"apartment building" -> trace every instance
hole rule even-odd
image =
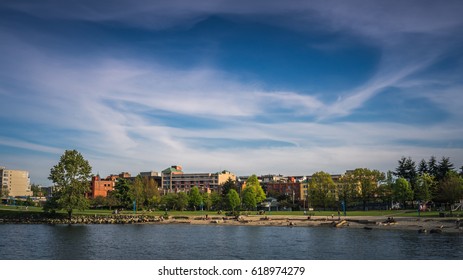
[[[196,186],[203,192],[215,191],[220,192],[220,186],[224,183],[229,179],[236,180],[236,175],[230,172],[225,170],[221,172],[213,173],[184,173],[181,166],[171,166],[161,172],[161,184],[165,192],[188,192],[192,187]]]
[[[0,167],[0,184],[3,196],[7,196],[6,195],[14,197],[21,196],[31,196],[32,194],[30,182],[29,172],[22,170],[9,170],[4,167]]]

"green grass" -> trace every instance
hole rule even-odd
[[[381,211],[375,210],[370,211],[347,211],[347,216],[397,216],[395,217],[401,216],[418,217],[418,212],[415,210],[385,210]],[[37,207],[29,206],[27,210],[24,206],[2,206],[0,208],[0,215],[19,215],[22,213],[34,214],[35,213],[40,214],[44,212],[41,207]],[[217,211],[167,211],[168,215],[173,216],[195,216],[218,215]],[[103,210],[89,209],[84,211],[76,210],[73,211],[73,215],[97,215],[101,216],[108,215],[112,215],[113,211],[111,210]],[[300,216],[304,215],[304,211],[267,211],[264,215],[275,216],[279,215],[290,216]],[[338,215],[337,211],[310,211],[308,214],[318,216],[329,216],[334,215],[335,217]],[[151,212],[145,211],[139,211],[135,214],[141,214],[151,216],[157,216],[164,215],[165,211],[155,211]],[[433,211],[431,212],[421,212],[420,217],[439,217],[439,211]],[[258,211],[242,211],[241,214],[257,215]],[[134,211],[122,211],[120,214],[132,215]],[[463,211],[453,212],[463,217]],[[56,212],[60,214],[66,214],[66,212],[62,210]],[[222,211],[222,215],[224,215],[226,211]],[[342,211],[340,216],[343,216]]]

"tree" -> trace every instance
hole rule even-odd
[[[396,171],[395,175],[402,178],[406,179],[410,184],[412,188],[413,189],[414,189],[416,178],[417,177],[416,166],[415,162],[409,156],[408,158],[402,157],[398,162],[399,164],[397,168],[396,167]]]
[[[394,181],[393,172],[389,170],[386,174],[385,180],[382,181],[378,187],[377,192],[377,196],[379,200],[387,205],[387,209],[392,203],[392,198],[393,200],[392,192]]]
[[[340,179],[340,183],[338,186],[338,191],[339,199],[345,203],[345,207],[347,208],[349,204],[355,200],[358,194],[357,190],[358,184],[358,183],[353,176],[353,172],[347,172],[347,173],[343,175]]]
[[[334,205],[335,200],[335,196],[336,186],[332,179],[330,174],[321,171],[313,174],[309,187],[313,196],[313,200],[316,205],[322,206],[326,211],[326,208]]]
[[[423,159],[422,159],[419,164],[418,169],[418,175],[421,175],[429,173],[428,165],[427,162]]]
[[[406,202],[409,200],[413,199],[413,192],[411,188],[410,184],[406,179],[402,178],[398,178],[393,186],[392,193],[396,201],[399,201],[403,203],[404,208],[406,208]]]
[[[153,178],[143,177],[143,191],[145,203],[144,205],[149,208],[153,208],[157,206],[160,202],[161,198],[158,188],[158,184],[157,183]]]
[[[214,209],[214,210],[218,210],[222,209],[222,197],[219,193],[215,192],[212,192],[210,196],[211,203],[211,207],[215,208]]]
[[[365,168],[356,168],[351,174],[353,181],[357,183],[357,189],[358,195],[361,200],[363,204],[363,210],[366,210],[367,203],[370,202],[377,192],[378,182],[384,180],[384,174],[377,170],[372,170]]]
[[[31,186],[32,196],[37,197],[42,196],[42,192],[40,186],[36,184],[32,183],[34,184],[31,184]]]
[[[106,202],[105,199],[106,201],[105,197],[101,196],[97,196],[92,199],[90,199],[90,202],[91,206],[95,208],[99,208],[105,206]]]
[[[446,176],[449,172],[454,170],[453,165],[448,157],[442,157],[441,161],[439,161],[437,168],[437,172],[436,179],[439,181],[445,178]]]
[[[254,174],[253,173],[246,181],[246,188],[252,188],[254,189],[255,199],[256,199],[256,203],[259,203],[266,199],[266,195],[261,186],[256,175]]]
[[[9,194],[9,190],[6,188],[2,188],[4,187],[0,186],[0,199],[1,197],[5,197],[7,198]]]
[[[134,200],[137,210],[141,208],[143,208],[143,206],[145,202],[144,188],[144,184],[142,179],[141,176],[137,176],[134,181],[131,185],[129,191],[129,196],[132,202],[132,204]]]
[[[105,204],[111,211],[113,206],[114,207],[120,205],[120,201],[115,197],[114,192],[115,191],[111,191],[110,193],[109,191],[107,198],[106,196]]]
[[[177,198],[175,194],[173,193],[167,193],[167,194],[161,197],[161,205],[163,205],[167,211],[167,209],[175,209],[176,205],[176,200]]]
[[[435,157],[436,156],[431,156],[431,157],[428,162],[428,173],[435,178],[437,178],[438,174],[438,170],[437,161]]]
[[[451,204],[463,198],[463,180],[455,171],[451,171],[439,182],[438,191],[436,195],[435,200],[442,203],[449,203]]]
[[[414,193],[415,199],[422,202],[427,202],[431,200],[432,196],[432,190],[433,190],[435,186],[435,182],[433,177],[429,174],[425,173],[417,177],[417,182]]]
[[[224,197],[226,197],[228,193],[231,189],[237,190],[237,188],[236,181],[231,178],[228,178],[221,186],[221,190],[223,198]]]
[[[212,206],[212,202],[211,195],[208,193],[206,192],[202,194],[202,198],[204,206],[208,212],[210,210]]]
[[[57,190],[52,198],[57,203],[54,205],[60,209],[65,209],[67,212],[70,220],[72,217],[73,209],[85,210],[90,206],[85,196],[90,190],[89,186],[89,182],[91,178],[91,166],[77,150],[66,150],[64,154],[61,157],[59,162],[51,170],[48,179],[53,182]]]
[[[189,199],[190,205],[190,206],[194,208],[194,210],[195,210],[202,205],[203,201],[203,199],[200,192],[198,187],[196,186],[194,186],[190,191]]]
[[[227,181],[222,184],[221,187],[222,201],[224,205],[222,206],[225,208],[229,208],[227,194],[228,196],[229,191],[233,189],[236,191],[237,189],[236,181],[235,181],[230,178],[228,178]]]
[[[242,197],[242,201],[245,208],[245,209],[250,210],[251,210],[255,209],[257,205],[257,201],[256,197],[257,197],[256,193],[255,188],[251,187],[247,187],[243,190]]]
[[[115,185],[114,190],[111,194],[112,195],[119,201],[119,205],[126,208],[130,208],[132,204],[132,200],[130,196],[130,190],[131,186],[127,180],[123,178],[118,178],[116,181]]]
[[[175,207],[178,210],[183,211],[188,205],[189,200],[189,196],[187,194],[183,192],[179,192],[176,196]]]
[[[227,199],[232,211],[236,211],[235,210],[241,203],[239,196],[239,194],[235,191],[237,190],[231,189],[227,194]]]

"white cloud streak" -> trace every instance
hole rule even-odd
[[[308,2],[254,1],[244,3],[239,1],[202,1],[136,2],[118,1],[109,3],[90,1],[67,2],[64,10],[61,1],[49,1],[43,3],[8,1],[2,5],[39,17],[104,22],[158,29],[180,26],[187,27],[209,15],[216,14],[234,16],[258,15],[255,20],[261,20],[300,30],[318,28],[332,31],[353,33],[381,49],[382,57],[376,73],[362,85],[354,89],[346,89],[334,103],[326,103],[320,97],[323,93],[309,93],[266,91],[252,84],[246,84],[230,74],[212,67],[199,67],[181,70],[164,65],[107,57],[84,61],[52,53],[37,46],[32,46],[4,28],[0,28],[0,37],[5,44],[0,47],[2,66],[0,70],[0,97],[11,102],[11,106],[2,105],[1,117],[45,125],[56,131],[71,130],[76,134],[61,133],[60,144],[48,139],[45,132],[37,141],[23,141],[1,136],[0,145],[54,154],[70,147],[82,148],[89,153],[96,172],[116,173],[127,169],[134,173],[150,168],[161,169],[172,164],[182,164],[189,171],[209,171],[228,169],[239,174],[264,173],[308,174],[320,170],[336,173],[350,168],[367,167],[385,170],[395,168],[396,160],[406,154],[418,159],[443,155],[450,156],[457,165],[463,161],[462,148],[449,146],[440,148],[408,145],[403,143],[426,139],[427,141],[457,143],[462,141],[460,86],[450,83],[444,92],[425,90],[418,95],[440,106],[453,116],[451,122],[424,127],[389,122],[377,123],[332,122],[335,118],[351,115],[382,90],[389,87],[414,87],[411,76],[427,68],[449,49],[454,47],[455,42],[431,43],[438,38],[446,38],[462,25],[462,6],[456,1],[450,1],[445,5],[428,1],[425,10],[418,2],[388,1],[355,1],[356,3],[341,1]],[[187,139],[271,140],[292,144],[286,147],[240,147],[207,149]],[[219,128],[193,128],[174,126],[159,117],[149,117],[152,113],[186,117],[201,117],[208,121],[218,121],[224,125]],[[306,116],[317,120],[313,122],[278,120],[277,109],[287,109],[296,117]],[[402,52],[414,40],[407,38],[407,34],[419,34],[424,46],[416,45],[411,52]],[[265,14],[286,18],[277,23],[264,19]],[[273,122],[265,124],[254,120],[263,117],[268,118]],[[15,84],[21,91],[11,90],[7,83]]]

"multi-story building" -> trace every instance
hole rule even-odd
[[[6,195],[15,197],[20,196],[32,196],[29,173],[28,171],[20,170],[9,170],[4,167],[0,167],[0,184],[3,196],[7,196]]]
[[[268,193],[272,193],[280,195],[284,195],[288,196],[295,202],[300,201],[301,199],[301,191],[303,190],[302,186],[302,182],[288,180],[290,181],[284,182],[285,181],[275,182],[269,182],[265,184],[266,192]]]
[[[167,168],[161,172],[161,185],[163,190],[168,192],[172,192],[173,190],[173,180],[174,176],[183,175],[183,171],[181,166],[177,165]]]
[[[90,189],[91,191],[89,195],[89,197],[94,198],[98,196],[106,197],[107,196],[109,191],[113,191],[114,189],[115,184],[115,180],[108,179],[104,180],[101,179],[99,175],[92,177]]]
[[[284,175],[276,175],[271,174],[267,175],[263,175],[259,177],[258,176],[259,181],[265,184],[265,183],[276,182],[284,182],[288,181],[288,178],[283,176]]]
[[[145,172],[141,172],[138,174],[142,177],[156,177],[160,176],[159,172],[155,171],[149,171]]]
[[[164,191],[171,192],[188,192],[192,187],[197,186],[202,192],[215,191],[220,192],[220,186],[224,183],[229,179],[236,180],[236,175],[235,175],[228,171],[224,171],[215,173],[183,173],[181,166],[173,166],[166,169],[161,173],[161,178],[162,184]]]
[[[158,189],[160,189],[162,185],[162,178],[160,173],[156,171],[149,171],[147,172],[140,172],[139,175],[141,177],[150,180],[154,180],[158,187]],[[134,177],[133,179],[135,179]]]

